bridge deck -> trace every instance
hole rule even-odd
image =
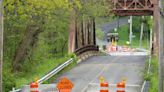
[[[146,57],[144,56],[129,56],[119,57],[103,56],[100,56],[96,57],[92,57],[78,65],[76,67],[60,76],[60,77],[64,76],[68,76],[67,77],[74,82],[75,86],[72,92],[83,92],[87,87],[89,83],[99,83],[99,76],[103,75],[109,83],[114,84],[115,84],[120,81],[122,77],[126,77],[127,79],[127,84],[130,85],[142,85],[143,79],[143,72],[141,71],[144,71],[145,61]],[[134,90],[130,92],[135,92],[141,89],[139,88],[135,89],[131,89]],[[109,91],[112,92],[116,92],[114,91]],[[112,89],[115,90],[115,89],[116,88]]]

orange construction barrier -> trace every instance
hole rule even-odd
[[[118,83],[117,84],[117,92],[125,92],[125,81],[123,81]]]
[[[108,82],[103,82],[105,83],[100,83],[100,92],[109,92],[108,89],[109,87]]]
[[[112,51],[115,51],[113,52],[117,51],[117,47],[116,46],[113,46],[111,47]]]
[[[39,87],[38,82],[32,82],[30,85],[30,92],[39,92]]]

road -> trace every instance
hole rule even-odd
[[[106,33],[110,32],[112,29],[113,31],[113,29],[118,27],[118,20],[115,20],[115,21],[107,23],[101,24],[99,27],[100,29]],[[127,17],[125,18],[120,18],[119,21],[119,27],[124,25],[128,24],[128,18]]]
[[[104,76],[107,82],[108,80],[109,84],[115,84],[120,81],[121,81],[121,78],[124,77],[127,79],[127,85],[137,85],[141,86],[143,81],[143,74],[145,63],[146,57],[144,56],[116,56],[118,57],[112,56],[96,56],[88,59],[79,64],[74,68],[67,72],[61,75],[56,81],[56,82],[59,81],[60,78],[64,76],[68,77],[74,84],[74,87],[72,92],[82,92],[87,88],[89,83],[98,84],[99,82],[99,76]],[[131,87],[130,92],[139,92],[140,88],[132,88]],[[115,92],[116,88],[111,88],[113,89],[109,92]]]
[[[103,40],[97,39],[96,38],[97,44],[102,46],[103,45],[107,45],[108,44],[107,41],[107,33],[112,31],[113,29],[118,27],[118,20],[113,20],[115,21],[105,23],[103,24],[98,25],[97,27],[101,29],[104,33],[105,35],[104,34],[104,39]],[[120,18],[119,21],[119,27],[124,25],[128,24],[128,18],[126,17],[124,18]]]

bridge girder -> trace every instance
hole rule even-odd
[[[120,16],[132,16],[130,15],[134,16],[138,16],[149,15],[153,15],[154,7],[155,2],[156,4],[155,0],[112,0],[113,4],[113,9],[114,13]]]

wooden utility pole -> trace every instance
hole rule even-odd
[[[0,0],[0,92],[3,92],[2,87],[2,75],[3,61],[3,3],[2,5],[3,0]]]
[[[163,66],[164,68],[164,63],[163,59],[164,55],[164,42],[163,44],[164,39],[163,37],[164,35],[164,31],[163,33],[164,29],[163,25],[164,27],[164,23],[163,20],[164,22],[163,18],[164,20],[163,9],[163,5],[162,7],[163,3],[162,5],[163,0],[159,0],[159,33],[158,34],[159,38],[158,36],[159,42],[159,48],[158,57],[159,63],[158,61],[159,66],[158,71],[159,69],[159,82],[158,86],[159,86],[158,90],[160,90],[157,92],[164,92],[164,77],[163,79],[164,73],[164,72],[163,68],[164,70]]]
[[[159,73],[158,78],[158,82],[159,80],[158,85],[158,92],[162,92],[164,91],[163,88],[163,74],[162,67],[163,69],[162,65],[162,61],[161,57],[162,59],[162,55],[161,51],[162,53],[161,48],[162,44],[161,42],[161,38],[164,38],[160,36],[163,36],[161,35],[163,30],[161,28],[160,17],[161,19],[160,10],[161,6],[160,8],[161,3],[159,2],[162,0],[154,0],[154,29],[153,34],[154,32],[154,37],[153,41],[154,40],[153,44],[154,46],[153,45],[154,49],[154,53],[158,58],[158,75]]]
[[[158,49],[159,45],[159,38],[158,40],[159,34],[158,35],[159,31],[159,19],[160,15],[159,6],[159,1],[158,0],[154,0],[154,15],[153,13],[154,17],[154,25],[153,30],[154,28],[153,33],[153,54],[157,56],[158,56],[159,48]]]

